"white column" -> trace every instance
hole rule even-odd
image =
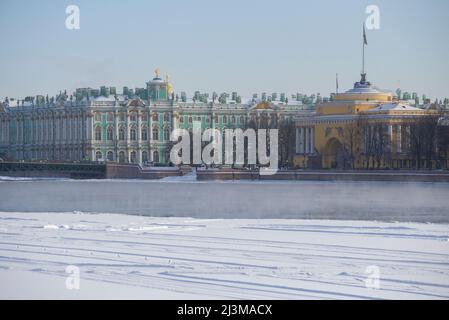
[[[305,128],[305,153],[308,154],[310,152],[309,147],[310,146],[309,141],[309,128]]]
[[[388,149],[391,153],[393,150],[393,126],[390,124],[388,127],[388,135],[389,139],[388,139],[389,141],[387,150]]]
[[[295,146],[295,150],[296,154],[299,154],[300,153],[299,149],[300,151],[300,128],[296,128],[296,135]]]
[[[313,127],[309,130],[311,131],[310,144],[310,153],[313,154],[314,154],[314,127]]]

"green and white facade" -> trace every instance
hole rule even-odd
[[[193,129],[194,123],[201,123],[202,130],[213,128],[220,130],[235,128],[247,128],[250,121],[258,121],[263,114],[272,122],[281,119],[292,119],[300,113],[309,113],[312,106],[303,104],[299,101],[290,102],[273,100],[263,101],[253,98],[242,102],[242,98],[225,99],[218,102],[216,98],[212,99],[181,99],[173,93],[168,79],[162,80],[157,73],[155,78],[148,82],[145,89],[141,89],[138,95],[124,87],[124,94],[116,94],[115,90],[95,90],[92,95],[82,96],[75,99],[62,92],[55,100],[42,97],[26,101],[8,100],[0,105],[0,157],[17,160],[77,161],[88,160],[140,163],[169,164],[169,155],[171,146],[170,135],[174,128]]]

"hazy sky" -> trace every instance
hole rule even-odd
[[[248,1],[236,0],[169,0],[70,0],[0,0],[0,97],[22,97],[26,95],[53,94],[65,89],[71,91],[78,87],[98,87],[102,85],[121,87],[143,87],[154,75],[153,70],[158,66],[163,74],[170,73],[175,91],[237,91],[245,97],[255,92],[320,93],[326,96],[335,90],[335,74],[339,73],[341,90],[350,88],[358,80],[361,67],[362,25],[366,17],[365,10],[367,5],[374,4],[380,7],[380,30],[368,30],[367,65],[368,79],[383,89],[395,90],[398,85],[405,91],[413,91],[433,97],[449,97],[449,0],[371,0],[328,0],[299,1],[295,0]],[[76,4],[80,9],[80,30],[69,30],[65,28],[66,6]]]

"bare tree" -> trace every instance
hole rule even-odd
[[[288,167],[292,165],[295,151],[295,146],[296,134],[295,136],[296,129],[294,121],[290,119],[278,121],[279,137],[279,162],[282,167]]]
[[[367,116],[361,114],[357,120],[357,125],[360,129],[361,135],[361,145],[362,149],[361,153],[363,157],[365,165],[365,169],[370,169],[371,164],[374,157],[375,151],[375,136],[373,128],[370,124]]]
[[[388,125],[380,122],[373,125],[373,154],[377,169],[381,168],[382,164],[386,164],[391,157],[391,141],[390,136],[388,132]]]
[[[442,163],[440,166],[443,168],[448,169],[449,151],[449,120],[443,118],[439,123],[437,131],[438,146],[438,154],[440,163]]]
[[[344,127],[340,135],[341,135],[344,163],[344,168],[348,167],[351,169],[355,169],[356,165],[356,160],[360,154],[360,147],[362,142],[362,129],[358,121],[353,121]]]
[[[432,169],[432,160],[437,159],[437,135],[438,123],[441,116],[439,112],[427,115],[416,117],[410,124],[410,149],[415,161],[415,167],[417,170],[421,170],[423,160],[425,160],[427,169]]]

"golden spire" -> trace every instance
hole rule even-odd
[[[170,78],[170,76],[168,73],[165,78],[166,78],[167,88],[169,94],[172,94],[173,92],[173,87],[171,83],[169,82]]]
[[[156,78],[159,78],[160,74],[160,69],[158,68],[156,68],[154,72],[155,72]]]

